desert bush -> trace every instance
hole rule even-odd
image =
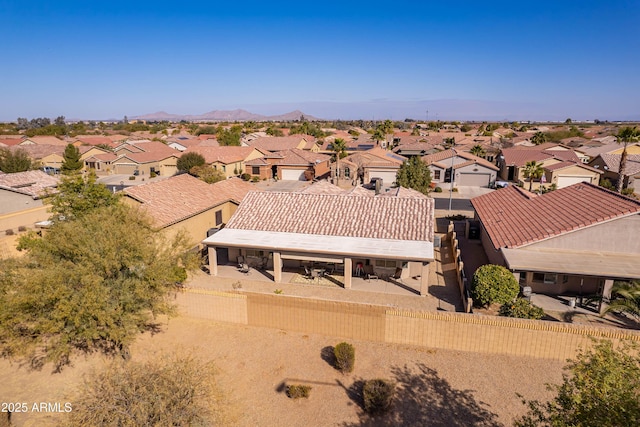
[[[523,298],[519,298],[514,302],[507,303],[502,305],[499,311],[500,316],[529,319],[533,319],[537,320],[542,318],[544,315],[544,310],[541,308],[534,305],[529,301]]]
[[[127,179],[131,180],[135,180],[136,179],[134,175],[132,175]]]
[[[365,382],[363,389],[364,405],[365,411],[371,414],[377,414],[385,412],[391,407],[395,391],[395,385],[393,382],[383,379],[373,379]]]
[[[287,387],[287,396],[293,399],[304,398],[308,398],[311,390],[311,387],[307,385],[302,385],[292,384]]]
[[[248,173],[244,173],[241,175],[241,179],[243,179],[244,181],[248,181],[253,177]]]
[[[9,236],[13,235],[16,233],[12,230],[14,229],[7,229],[5,232],[6,235]]]
[[[156,172],[152,171],[150,173],[150,178],[154,178],[158,176]]]
[[[505,304],[513,302],[519,292],[519,285],[512,273],[503,266],[487,264],[480,267],[474,274],[471,291],[474,301],[477,305],[484,306],[494,303]]]
[[[158,360],[143,362],[114,363],[105,370],[94,374],[81,386],[65,425],[107,425],[130,426],[210,425],[216,424],[218,395],[216,390],[213,370],[210,363],[201,362],[189,357],[165,357]]]
[[[19,232],[23,232],[27,231],[27,227],[25,226],[19,226],[18,229]]]
[[[257,176],[253,176],[251,180],[252,182],[256,182],[260,181],[260,178]]]
[[[441,187],[435,187],[434,192],[438,193],[442,193],[442,191],[443,191]]]
[[[457,192],[460,190],[456,187],[455,186],[452,190],[452,192]]]
[[[334,353],[336,364],[336,368],[343,373],[349,373],[353,371],[355,363],[355,348],[350,344],[345,342],[341,342],[334,347]]]

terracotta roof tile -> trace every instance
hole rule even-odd
[[[515,186],[510,186],[470,200],[476,212],[496,249],[503,247],[516,248],[550,237],[556,236],[614,218],[640,213],[640,202],[631,199],[591,184],[579,183],[538,196],[533,195]]]
[[[315,138],[308,135],[290,135],[292,136],[276,137],[260,137],[248,142],[249,145],[254,147],[273,152],[298,148],[300,145],[303,149],[308,150],[315,144]],[[304,146],[300,142],[304,140]]]
[[[330,160],[331,157],[327,155],[299,149],[290,149],[276,152],[276,154],[282,158],[274,163],[278,165],[303,165],[305,166],[313,164],[317,162],[324,162]]]
[[[208,184],[187,174],[182,174],[163,180],[133,187],[129,187],[124,190],[125,194],[142,203],[143,207],[160,227],[165,227],[183,220],[230,200],[239,204],[249,191],[255,190],[254,186],[238,178],[233,178],[212,184]]]
[[[249,146],[204,146],[196,145],[188,148],[183,153],[183,154],[194,152],[200,154],[204,157],[207,164],[218,162],[225,164],[227,164],[244,161],[256,148]]]
[[[624,173],[625,175],[630,176],[640,173],[640,155],[628,155]],[[607,167],[611,172],[618,173],[620,164],[621,154],[600,154],[600,156],[604,162]]]
[[[59,180],[57,177],[51,176],[41,171],[33,170],[24,172],[4,174],[0,174],[0,189],[11,191],[22,194],[28,195],[35,199],[40,198],[46,191],[57,187]]]
[[[248,230],[281,232],[303,234],[403,240],[433,241],[433,220],[434,206],[433,199],[385,197],[345,197],[341,195],[290,193],[263,193],[251,192],[245,198],[227,225],[227,228]]]

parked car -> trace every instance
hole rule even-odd
[[[493,188],[497,189],[501,188],[505,188],[510,185],[509,184],[507,181],[495,181]]]

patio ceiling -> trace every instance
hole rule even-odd
[[[236,247],[262,249],[263,250],[346,256],[356,256],[372,258],[393,259],[430,262],[434,260],[434,250],[432,242],[365,238],[337,236],[246,230],[225,228],[204,240],[203,244],[210,246],[223,247]]]
[[[510,249],[501,248],[509,269],[518,271],[551,272],[612,278],[629,279],[640,279],[640,265],[637,254],[608,253],[604,252],[581,252],[575,251]]]

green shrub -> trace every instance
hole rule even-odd
[[[19,226],[18,229],[19,232],[23,232],[27,231],[27,227],[25,226]]]
[[[529,301],[523,298],[518,298],[515,302],[507,303],[501,306],[499,313],[500,316],[540,320],[544,315],[544,310],[541,308],[534,305]]]
[[[480,267],[474,274],[471,291],[474,301],[477,305],[484,306],[494,303],[504,304],[513,302],[519,292],[519,285],[512,273],[503,266],[487,264]]]
[[[251,180],[252,182],[256,182],[260,181],[260,178],[257,176],[253,176]]]
[[[241,175],[241,179],[243,179],[244,181],[248,181],[253,177],[248,173],[244,173]]]
[[[452,190],[452,192],[457,192],[460,190],[456,187],[455,186]]]
[[[14,235],[15,234],[13,230],[14,229],[7,229],[5,233],[8,236]]]
[[[132,175],[127,179],[131,180],[135,180],[136,179],[135,176]]]
[[[334,352],[336,364],[336,368],[343,373],[349,373],[353,371],[355,363],[355,348],[351,344],[344,342],[335,345]]]
[[[308,398],[312,388],[307,385],[297,385],[293,384],[288,386],[286,392],[288,397],[293,399],[304,398]]]
[[[443,191],[441,187],[435,187],[434,192],[438,193],[442,193],[442,191]]]
[[[157,177],[157,173],[153,171],[151,171],[150,174],[150,178],[154,178]]]
[[[395,385],[393,382],[383,379],[373,379],[365,382],[363,389],[364,405],[365,411],[371,414],[377,414],[386,412],[391,407],[395,391]]]

